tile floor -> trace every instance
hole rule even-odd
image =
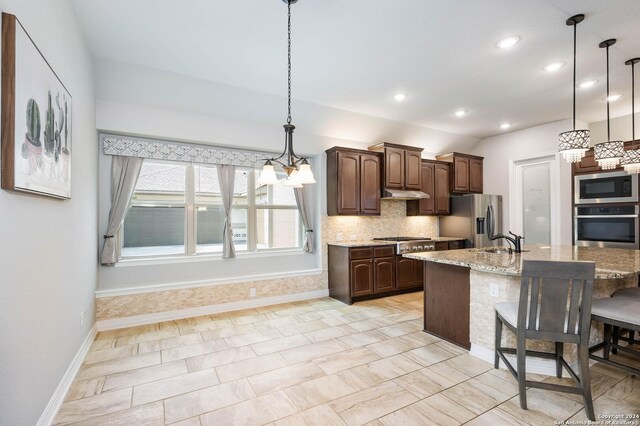
[[[494,370],[490,364],[477,359],[458,347],[422,332],[422,293],[412,293],[348,306],[329,298],[266,307],[104,332],[99,333],[55,420],[55,424],[100,425],[155,425],[172,424],[184,426],[233,425],[388,425],[471,424],[475,425],[550,424],[560,420],[586,420],[580,397],[533,389],[527,391],[529,410],[520,410],[515,382],[506,370]],[[591,369],[596,414],[640,414],[640,379],[598,363]]]

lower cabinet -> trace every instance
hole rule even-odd
[[[422,288],[423,284],[423,261],[419,260],[406,258],[398,256],[396,260],[396,285],[398,289],[417,288]]]
[[[416,267],[413,259],[406,259],[395,255],[395,246],[347,247],[328,245],[328,264],[329,292],[330,296],[348,304],[353,303],[354,299],[362,299],[378,297],[406,291],[413,288],[417,291],[422,289],[422,280],[416,283]],[[411,282],[398,284],[398,263],[404,270],[408,269]]]

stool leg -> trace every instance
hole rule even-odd
[[[526,343],[524,334],[524,330],[518,330],[517,337],[517,347],[516,351],[517,363],[517,374],[519,394],[520,404],[521,408],[527,410],[526,391]]]
[[[612,342],[617,345],[619,342],[620,335],[621,331],[620,327],[614,325],[613,329],[612,338]],[[617,350],[615,347],[611,347],[611,353],[613,354],[617,354]]]
[[[604,342],[605,344],[603,352],[603,358],[607,360],[609,359],[611,348],[612,330],[612,326],[609,324],[604,324]]]
[[[633,330],[629,330],[629,344],[631,345],[635,344],[635,340],[634,335],[635,337],[635,331]]]
[[[578,361],[580,373],[580,384],[582,388],[584,404],[586,413],[589,420],[595,421],[595,416],[593,403],[590,382],[589,357],[588,344],[578,344]]]
[[[501,344],[502,330],[502,322],[498,316],[496,311],[495,328],[495,353],[494,368],[499,370],[499,366],[500,358],[498,352],[499,348]]]
[[[564,347],[563,342],[556,342],[556,374],[557,378],[562,378],[563,369],[560,360],[561,359],[563,355],[563,351]]]

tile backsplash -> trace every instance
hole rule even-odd
[[[406,216],[406,202],[399,200],[382,200],[380,216],[322,216],[322,240],[324,244],[341,240],[345,241],[352,240],[369,240],[375,237],[402,236],[439,236],[437,217],[425,216]]]

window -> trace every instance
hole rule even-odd
[[[216,166],[153,161],[145,160],[132,199],[132,204],[121,229],[121,258],[171,255],[192,255],[221,253],[225,217],[217,174]],[[254,252],[277,249],[293,249],[301,247],[303,230],[293,190],[282,185],[264,186],[257,185],[258,172],[252,169],[236,168],[231,219],[236,252]],[[282,172],[279,176],[282,180],[286,176]]]

